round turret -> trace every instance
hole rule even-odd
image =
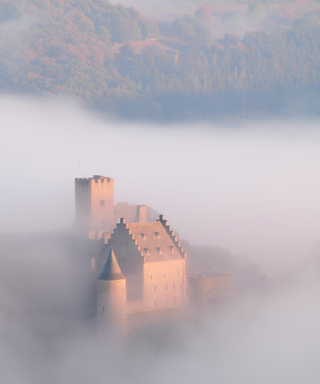
[[[103,271],[98,279],[97,319],[99,332],[106,336],[110,334],[118,333],[120,335],[125,335],[127,331],[127,312],[126,279],[121,270],[115,255],[113,249],[111,248],[105,265]]]

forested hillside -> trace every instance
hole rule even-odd
[[[143,17],[137,10],[119,5],[113,5],[106,1],[85,0],[2,0],[0,6],[0,91],[50,96],[62,96],[76,98],[95,108],[127,118],[156,119],[164,120],[203,119],[216,120],[235,117],[250,118],[296,112],[317,114],[320,110],[319,92],[320,88],[320,12],[316,11],[296,20],[268,14],[258,5],[251,4],[246,15],[232,13],[222,16],[228,21],[241,19],[251,26],[252,31],[240,37],[229,33],[218,40],[214,32],[215,19],[211,10],[206,7],[200,7],[193,16],[187,15],[170,25],[160,25],[160,32],[156,23]]]

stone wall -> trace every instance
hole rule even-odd
[[[94,176],[93,178],[83,179],[75,179],[75,208],[76,212],[75,227],[78,231],[82,232],[87,235],[91,231],[89,237],[93,239],[95,238],[98,231],[102,229],[108,232],[112,231],[115,225],[114,212],[114,179],[101,176]]]
[[[206,303],[215,299],[226,297],[231,295],[234,284],[234,277],[233,273],[213,273],[209,275],[188,276],[188,293],[190,304],[196,305],[197,304]]]
[[[187,283],[185,273],[185,259],[180,260],[169,260],[150,263],[144,263],[144,284],[143,288],[144,308],[145,311],[180,307],[186,304],[186,295]]]
[[[98,280],[97,314],[97,325],[100,333],[107,336],[109,331],[118,331],[119,334],[126,334],[127,326],[127,311],[126,282],[125,278],[120,280]]]
[[[104,228],[107,232],[111,232],[114,227],[114,183],[113,179],[109,178],[99,177],[94,177],[91,181],[91,229],[97,231]]]
[[[110,239],[104,249],[99,264],[100,272],[102,270],[107,258],[109,251],[112,245],[116,257],[122,272],[126,276],[127,282],[127,294],[128,300],[135,300],[143,298],[143,258],[137,247],[124,223],[118,223],[115,232],[112,234]]]

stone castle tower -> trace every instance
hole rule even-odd
[[[104,234],[111,234],[116,225],[117,221],[121,218],[125,218],[129,222],[146,222],[153,219],[154,209],[149,211],[146,205],[131,205],[119,202],[117,205],[114,205],[114,179],[112,178],[99,175],[95,175],[91,178],[75,178],[75,219],[74,228],[79,235],[93,239],[101,239]]]
[[[108,257],[103,270],[98,279],[97,317],[98,330],[102,335],[107,336],[111,332],[117,332],[120,337],[126,335],[127,329],[127,307],[126,278],[121,271],[121,270],[113,250],[112,247],[109,252]]]
[[[91,231],[96,231],[103,230],[107,232],[111,232],[114,226],[114,182],[113,178],[106,177],[98,175],[94,175],[93,178],[79,178],[75,179],[75,210],[76,214],[75,221],[75,229],[80,232],[87,234]]]

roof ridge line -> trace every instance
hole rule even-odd
[[[177,236],[174,235],[174,231],[170,229],[172,227],[167,224],[167,220],[164,219],[164,215],[159,215],[159,219],[156,221],[158,221],[162,224],[164,228],[167,232],[171,239],[174,243],[183,258],[186,259],[186,251],[185,253],[182,246],[181,248],[180,242],[177,237]]]

